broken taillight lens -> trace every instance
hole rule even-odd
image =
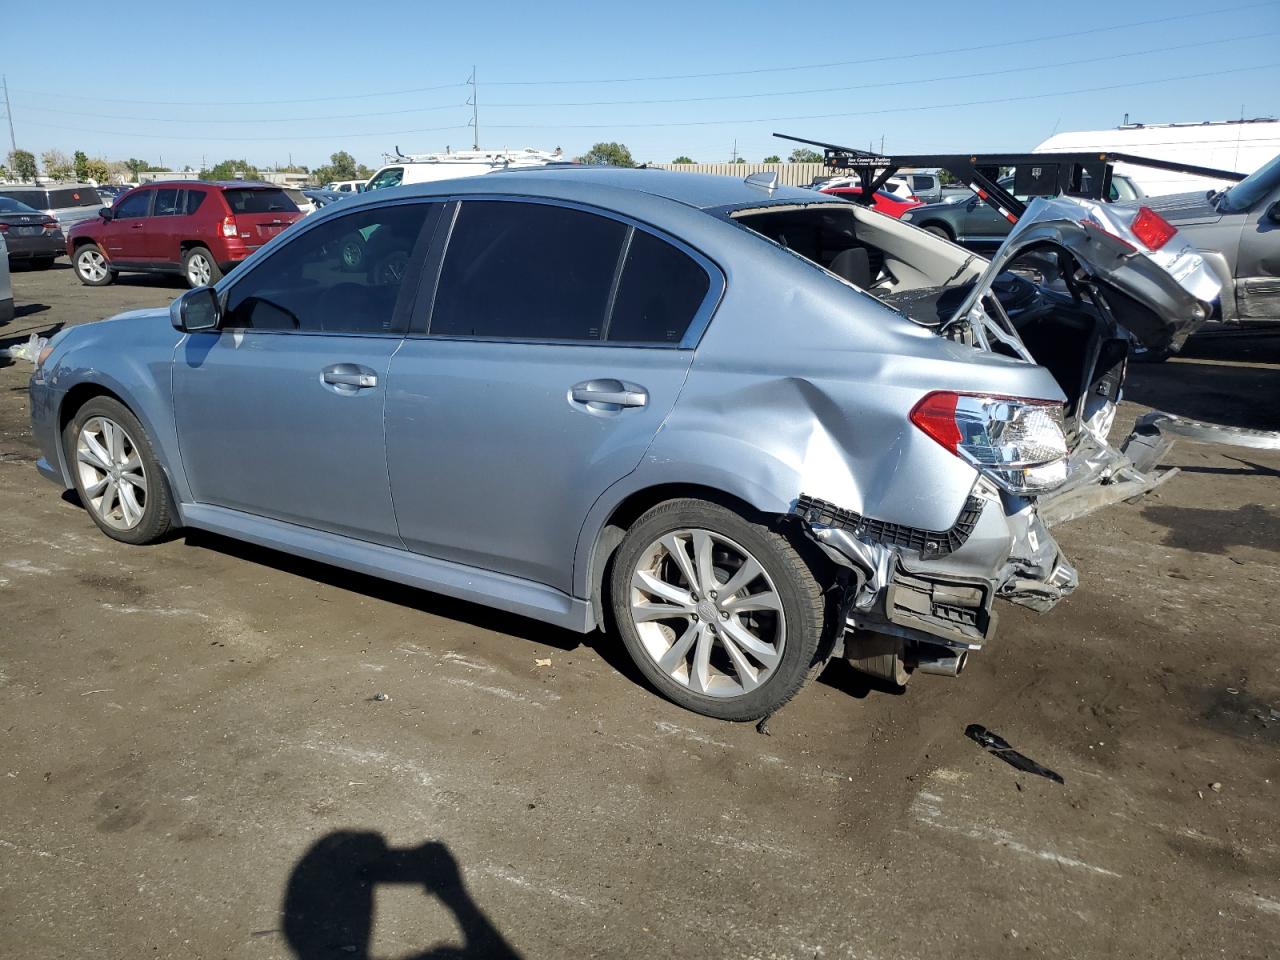
[[[1009,492],[1021,494],[1041,492],[1060,485],[1066,478],[1067,445],[1063,425],[1063,409],[1060,403],[1031,399],[1000,397],[937,390],[928,394],[917,403],[910,415],[912,423],[950,452],[974,465]]]
[[[1153,210],[1145,206],[1140,208],[1131,226],[1131,230],[1138,239],[1150,250],[1159,250],[1177,233],[1177,229]]]

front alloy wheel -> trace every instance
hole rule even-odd
[[[137,446],[133,439],[121,425],[103,416],[95,416],[85,422],[80,430],[76,443],[76,464],[86,505],[102,523],[116,530],[127,531],[137,527],[143,518],[147,503],[148,487],[147,473]]]

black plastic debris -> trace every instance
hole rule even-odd
[[[1064,778],[1056,772],[1043,766],[1016,750],[1002,737],[979,724],[969,724],[965,730],[965,735],[993,755],[1019,770],[1049,779],[1060,784],[1065,784]]]

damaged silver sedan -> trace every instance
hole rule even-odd
[[[620,640],[655,689],[682,706],[715,717],[745,721],[776,711],[832,656],[897,684],[916,671],[954,675],[995,633],[997,598],[1047,610],[1077,585],[1046,524],[1150,488],[1161,446],[1147,434],[1118,449],[1107,442],[1132,335],[1153,347],[1181,341],[1208,316],[1218,285],[1197,254],[1151,211],[1063,199],[1033,203],[993,262],[876,212],[755,177],[744,180],[644,171],[546,169],[387,190],[326,209],[286,232],[213,287],[191,290],[170,307],[66,329],[44,350],[30,386],[41,472],[74,491],[104,533],[128,543],[149,543],[182,526],[202,528],[585,632],[601,628]]]

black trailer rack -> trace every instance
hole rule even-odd
[[[1014,193],[1026,196],[1071,196],[1100,201],[1109,196],[1114,162],[1118,162],[1232,181],[1242,181],[1247,174],[1113,152],[880,155],[873,152],[821,142],[774,132],[775,137],[822,148],[826,167],[834,171],[851,171],[861,179],[861,192],[854,201],[869,205],[887,180],[903,168],[938,168],[946,170],[1013,224],[1025,212],[1026,204],[998,185],[1002,168],[1014,167]]]

